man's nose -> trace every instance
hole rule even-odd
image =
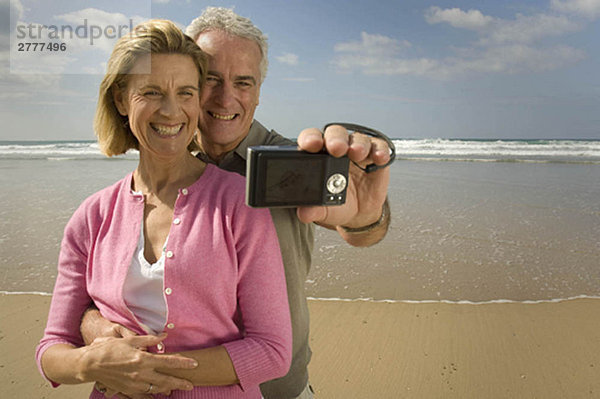
[[[234,102],[235,96],[233,87],[229,84],[225,83],[218,86],[213,89],[214,90],[213,95],[213,99],[215,103],[224,108],[226,108]]]

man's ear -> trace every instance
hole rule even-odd
[[[127,116],[128,114],[128,110],[127,103],[124,98],[125,96],[125,92],[119,88],[115,85],[116,86],[113,86],[111,90],[112,90],[113,100],[118,111],[122,116]]]

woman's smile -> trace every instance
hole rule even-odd
[[[155,123],[150,123],[151,128],[157,133],[161,136],[167,137],[172,136],[176,136],[182,131],[182,127],[186,124],[183,123],[172,125],[159,124]]]

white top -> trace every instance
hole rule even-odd
[[[163,331],[167,320],[167,311],[166,300],[164,296],[164,281],[165,249],[167,244],[168,238],[166,239],[161,256],[155,264],[150,264],[146,259],[144,255],[144,247],[143,220],[139,241],[127,274],[123,288],[123,296],[128,307],[149,334],[157,334]]]

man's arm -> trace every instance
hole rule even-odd
[[[349,172],[349,182],[346,197],[346,203],[340,206],[330,207],[298,207],[298,216],[301,221],[307,223],[313,222],[331,229],[336,229],[342,238],[352,246],[371,246],[382,240],[387,232],[390,222],[391,214],[387,200],[387,194],[390,172],[389,167],[377,170],[371,173],[366,173],[351,162]],[[387,144],[382,140],[357,133],[349,135],[347,130],[340,126],[333,125],[327,128],[323,135],[319,129],[306,129],[301,132],[298,138],[299,147],[310,152],[317,152],[325,148],[332,155],[338,157],[346,155],[354,162],[363,167],[369,164],[384,165],[390,160],[390,153]]]
[[[391,211],[387,197],[382,207],[382,208],[380,217],[374,222],[368,225],[363,225],[362,227],[352,228],[344,226],[337,226],[336,229],[342,238],[351,245],[358,247],[365,247],[373,245],[377,243],[383,239],[387,233],[391,220]]]
[[[122,338],[138,335],[136,333],[119,324],[110,321],[104,318],[96,307],[92,306],[85,311],[81,321],[80,330],[83,339],[86,345],[90,345],[96,338],[107,338],[111,337]]]

